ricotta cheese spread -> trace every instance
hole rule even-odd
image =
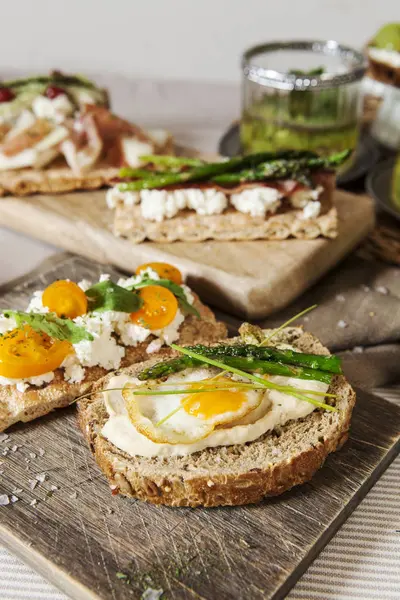
[[[129,418],[125,402],[120,391],[111,391],[111,388],[121,388],[128,382],[138,385],[144,385],[140,380],[124,375],[111,378],[104,394],[105,404],[109,417],[102,429],[102,435],[118,448],[132,456],[159,457],[185,456],[202,450],[206,448],[246,443],[254,440],[277,427],[283,425],[289,421],[305,417],[315,409],[314,405],[294,397],[275,390],[265,390],[260,406],[251,412],[243,419],[238,422],[227,427],[214,429],[209,435],[190,444],[171,444],[154,442],[139,432]],[[168,380],[170,384],[174,382],[178,385],[183,380],[197,381],[205,378],[205,369],[198,369],[171,376]],[[288,385],[304,390],[305,380],[274,376],[269,378],[271,382],[281,385]],[[316,381],[307,381],[307,389],[326,393],[329,385]]]

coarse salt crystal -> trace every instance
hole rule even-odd
[[[10,502],[10,500],[8,496],[4,494],[3,494],[1,495],[0,496],[0,506],[4,506],[9,504]]]
[[[384,295],[388,295],[389,292],[387,287],[382,286],[378,286],[375,288],[377,292]]]
[[[336,301],[340,302],[344,302],[345,300],[345,298],[343,294],[337,294],[336,297]]]
[[[343,320],[339,320],[337,324],[337,325],[339,328],[343,328],[343,329],[348,327],[348,323]]]

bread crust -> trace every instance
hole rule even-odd
[[[297,436],[297,451],[277,461],[271,457],[248,464],[244,457],[258,450],[275,443],[274,432],[267,433],[259,439],[244,445],[207,449],[181,459],[171,459],[132,457],[117,448],[101,435],[101,430],[108,417],[101,394],[97,394],[78,404],[78,421],[97,463],[107,477],[113,494],[120,494],[159,504],[174,506],[199,506],[212,507],[224,505],[239,505],[260,502],[264,497],[279,495],[296,485],[307,482],[323,464],[328,455],[341,447],[347,439],[353,407],[355,402],[355,393],[343,376],[335,376],[329,391],[338,394],[337,404],[339,409],[338,414],[315,411],[303,419],[290,422],[281,428],[276,448],[285,446],[291,436]],[[300,350],[322,354],[329,353],[316,338],[298,328],[290,328],[291,336],[296,335],[295,344]],[[141,365],[136,365],[123,371],[134,375],[147,366],[155,363],[155,358]],[[203,460],[212,457],[214,466],[207,468],[200,466]],[[309,426],[313,432],[308,441],[301,432]],[[232,462],[231,468],[221,469],[218,465],[218,457],[223,463]],[[95,386],[103,390],[107,377]]]
[[[53,380],[39,388],[31,387],[23,392],[18,391],[14,385],[0,386],[0,433],[18,421],[27,422],[44,415],[55,409],[67,406],[78,397],[89,392],[92,388],[92,384],[109,373],[101,367],[88,367],[86,371],[86,376],[83,382],[73,384],[64,380],[62,369],[57,369]],[[194,305],[200,313],[200,319],[192,315],[186,317],[179,330],[179,343],[189,344],[199,340],[214,341],[226,335],[226,326],[221,322],[216,321],[215,317],[211,310],[200,301],[198,296],[194,294]],[[156,338],[152,335],[149,339],[135,346],[126,347],[126,353],[121,363],[121,367],[126,367],[135,363],[144,361],[150,357],[146,350],[151,340]],[[165,347],[153,355],[160,357],[170,353],[169,348]]]

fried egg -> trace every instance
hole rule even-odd
[[[209,436],[212,431],[218,427],[227,427],[245,417],[260,405],[265,392],[261,390],[235,388],[233,384],[242,382],[227,376],[215,380],[218,370],[210,368],[189,370],[171,377],[165,382],[160,382],[143,384],[127,383],[122,392],[130,420],[137,431],[155,443],[180,444],[190,444]],[[175,390],[182,390],[182,394],[168,393]],[[233,385],[232,389],[222,389],[222,386]],[[211,387],[216,388],[215,391],[201,391]]]
[[[240,389],[240,396],[221,396],[218,389],[218,396],[213,398],[213,393],[205,391],[203,401],[200,394],[192,393],[195,384],[198,390],[201,383],[215,376],[217,371],[212,368],[187,369],[170,377],[164,382],[143,382],[126,374],[116,375],[109,380],[107,387],[103,392],[108,418],[101,430],[102,435],[119,449],[131,456],[164,457],[184,456],[210,448],[248,443],[259,438],[269,431],[290,421],[307,417],[316,407],[306,401],[276,390],[244,390]],[[185,388],[185,393],[178,395],[135,396],[129,388],[147,390],[166,389],[166,382],[170,390],[177,390],[179,385]],[[304,380],[271,375],[268,380],[282,386],[289,385],[302,390],[305,384]],[[323,382],[307,380],[307,388],[320,393],[326,392],[329,386]],[[186,411],[181,402],[188,397]],[[163,424],[159,422],[167,417]]]

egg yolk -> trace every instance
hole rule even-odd
[[[85,293],[76,283],[65,280],[59,280],[48,286],[44,291],[42,298],[42,304],[52,312],[56,313],[60,317],[73,319],[86,313],[88,308],[88,301]]]
[[[183,281],[182,275],[180,271],[175,267],[167,263],[161,262],[151,262],[139,266],[136,270],[136,275],[140,274],[146,269],[150,268],[154,271],[163,279],[168,279],[176,284],[181,285]]]
[[[245,392],[225,390],[217,390],[214,392],[201,392],[194,394],[190,394],[183,398],[181,402],[185,411],[192,416],[208,419],[230,413],[238,412],[246,401],[246,396]],[[202,387],[198,383],[192,386],[198,389]]]
[[[158,330],[163,328],[170,324],[174,319],[178,309],[178,303],[176,297],[168,289],[161,286],[154,285],[145,287],[139,290],[139,294],[143,302],[142,308],[130,315],[131,321],[136,324],[151,330]]]
[[[0,337],[0,375],[9,378],[25,378],[37,376],[54,370],[60,366],[68,354],[72,353],[72,345],[66,341],[55,340],[43,333],[36,332],[30,326],[26,325],[24,327],[11,330]]]

